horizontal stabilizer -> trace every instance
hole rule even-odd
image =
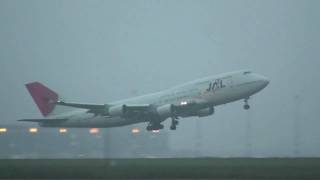
[[[53,122],[51,123],[57,123],[66,121],[68,119],[22,119],[17,121],[32,122],[36,122],[40,123],[42,122],[49,123]]]

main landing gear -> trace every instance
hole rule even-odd
[[[248,101],[249,97],[244,99],[245,104],[244,104],[243,108],[246,110],[250,109],[250,104],[249,106]]]
[[[146,128],[147,132],[148,131],[160,130],[164,128],[165,127],[161,124],[159,123],[161,122],[155,122],[151,123],[151,121]],[[177,119],[179,118],[175,117],[171,117],[171,123],[170,130],[176,130],[177,126],[179,123],[179,121]]]
[[[163,125],[159,123],[155,124],[150,123],[146,128],[147,132],[148,131],[160,130],[164,128],[164,126]]]
[[[149,123],[147,127],[146,128],[147,132],[148,131],[160,130],[164,128],[164,126],[160,123],[163,121],[156,120],[152,120],[154,121],[149,121]],[[178,119],[177,121],[178,117],[179,116],[172,116],[171,119],[171,123],[170,130],[176,130],[177,126],[179,123]]]
[[[179,122],[176,120],[178,118],[172,117],[171,126],[170,125],[170,130],[176,130],[176,126],[177,126]]]

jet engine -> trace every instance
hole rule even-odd
[[[127,106],[125,105],[120,105],[118,106],[113,106],[109,108],[109,115],[112,116],[116,116],[114,117],[119,116],[124,116],[126,114],[127,110]]]
[[[196,116],[201,117],[209,116],[213,114],[214,112],[214,107],[207,107],[209,108],[205,108],[200,110],[195,113]]]
[[[172,104],[167,104],[162,106],[161,106],[156,109],[157,112],[159,116],[163,117],[164,118],[171,117],[174,113],[174,105]]]

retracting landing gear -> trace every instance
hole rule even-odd
[[[250,109],[250,104],[249,106],[248,101],[249,97],[244,99],[245,104],[244,104],[243,108],[246,110]]]
[[[170,118],[172,119],[170,129],[172,130],[176,130],[176,126],[180,123],[175,119],[178,119],[174,117]]]

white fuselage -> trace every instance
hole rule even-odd
[[[196,108],[200,109],[217,106],[223,104],[247,98],[263,89],[269,82],[266,78],[260,75],[246,71],[239,71],[237,72],[227,73],[215,76],[208,77],[189,82],[163,91],[133,98],[123,100],[110,103],[110,105],[133,104],[151,104],[154,106],[159,106],[167,104],[176,104],[191,103],[195,102],[198,106]],[[95,115],[89,113],[84,109],[76,109],[76,110],[63,115],[62,117],[66,117],[70,120],[49,127],[112,127],[125,125],[148,121],[148,119],[141,119],[126,117],[115,117]],[[39,124],[43,126],[49,126],[44,124]]]

